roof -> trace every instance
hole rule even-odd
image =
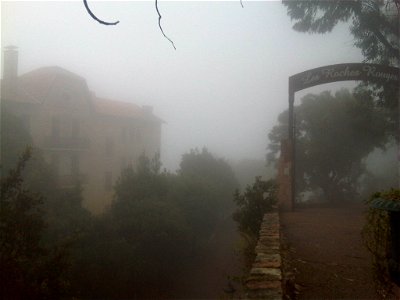
[[[18,88],[17,97],[12,101],[35,104],[41,104],[46,98],[49,91],[58,77],[66,77],[72,80],[83,82],[86,86],[86,81],[83,77],[57,66],[50,66],[33,70],[18,77]],[[113,100],[98,97],[88,91],[89,96],[96,113],[103,115],[119,117],[133,117],[164,123],[164,121],[155,116],[148,107],[141,107],[133,103]]]
[[[94,107],[96,112],[103,115],[118,116],[124,116],[129,117],[136,116],[134,117],[140,116],[142,112],[140,107],[132,103],[112,100],[103,98],[96,97],[93,100]]]
[[[56,78],[60,76],[68,77],[74,80],[85,82],[85,79],[76,74],[57,66],[53,66],[49,67],[45,67],[33,70],[18,77],[18,93],[15,101],[27,103],[42,103]]]
[[[157,117],[151,112],[147,111],[147,109],[139,106],[133,103],[129,102],[118,101],[114,100],[97,97],[93,97],[93,104],[96,113],[107,116],[120,117],[126,117],[130,118],[131,117],[150,120],[150,121],[154,121],[164,123],[164,121]]]

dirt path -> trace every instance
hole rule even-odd
[[[242,270],[240,258],[237,253],[238,249],[239,234],[236,228],[236,225],[230,216],[216,226],[216,230],[209,242],[202,257],[198,257],[197,261],[192,268],[183,277],[178,280],[180,287],[172,298],[177,299],[221,299],[228,297],[223,291],[228,288],[228,276],[240,276]]]
[[[378,299],[373,282],[370,261],[370,255],[362,243],[360,232],[364,221],[363,211],[366,209],[361,205],[353,205],[345,207],[329,208],[308,208],[298,209],[294,212],[283,213],[281,217],[283,228],[283,233],[289,245],[289,253],[291,264],[295,269],[295,281],[301,288],[297,299]]]

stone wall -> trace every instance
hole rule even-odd
[[[259,239],[255,249],[256,257],[251,269],[250,274],[246,281],[246,299],[283,299],[282,280],[282,272],[281,268],[282,262],[282,258],[280,252],[280,224],[278,211],[264,214],[264,218],[261,226]]]

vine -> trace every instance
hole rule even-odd
[[[391,271],[399,272],[400,267],[399,262],[394,259],[393,254],[393,235],[390,223],[390,214],[394,211],[400,210],[400,189],[392,189],[388,191],[375,193],[366,202],[370,207],[367,213],[366,219],[366,223],[362,231],[362,237],[367,248],[372,254],[373,271],[376,283],[377,283],[377,293],[384,298],[390,297],[392,290],[392,282],[390,277]]]

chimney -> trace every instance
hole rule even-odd
[[[1,98],[5,100],[14,100],[17,95],[17,89],[18,67],[18,52],[16,46],[8,46],[4,48],[3,78],[2,83],[2,91]]]

